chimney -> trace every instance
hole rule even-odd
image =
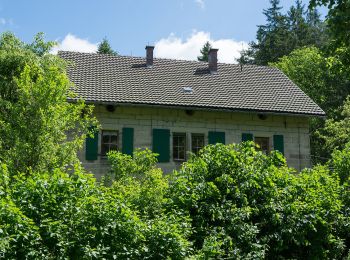
[[[146,66],[148,67],[152,67],[153,65],[153,54],[154,46],[148,46],[148,45],[145,47],[146,51]]]
[[[209,51],[208,56],[209,69],[211,74],[216,74],[217,72],[217,55],[218,49],[213,49],[212,47]]]

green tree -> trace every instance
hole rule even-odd
[[[98,44],[98,49],[97,53],[101,54],[105,54],[118,55],[118,53],[112,49],[107,39],[105,37],[99,45]]]
[[[340,150],[344,149],[346,144],[350,142],[350,97],[349,95],[342,107],[341,115],[342,116],[338,119],[331,118],[326,120],[324,128],[318,130],[317,133],[324,142],[325,147],[324,148],[330,151],[332,151],[336,149]]]
[[[277,62],[279,58],[289,54],[292,50],[305,46],[314,45],[318,47],[323,47],[327,38],[325,32],[323,23],[320,19],[320,16],[316,9],[305,11],[305,7],[300,0],[296,0],[295,4],[290,9],[285,15],[281,11],[282,8],[279,3],[279,0],[270,0],[271,6],[269,9],[263,11],[267,24],[258,26],[256,41],[249,43],[250,47],[242,52],[241,56],[238,60],[241,64],[249,63],[261,65],[266,65],[270,62]]]
[[[54,44],[45,42],[42,34],[38,34],[32,44],[23,43],[11,33],[3,33],[0,38],[0,161],[6,162],[11,172],[24,172],[28,173],[32,170],[50,170],[57,167],[62,168],[72,167],[79,162],[76,155],[77,149],[82,147],[84,136],[87,131],[87,127],[95,121],[91,117],[92,107],[86,106],[82,100],[72,103],[67,102],[67,97],[74,97],[74,93],[70,89],[71,84],[66,74],[66,63],[57,56],[47,53]]]
[[[345,98],[350,92],[347,85],[344,80],[335,69],[332,69],[332,64],[338,64],[336,57],[328,57],[319,49],[315,47],[306,47],[297,49],[288,55],[280,58],[278,62],[268,64],[278,68],[282,71],[298,86],[322,108],[328,115],[333,117],[339,114],[339,108],[343,103]]]
[[[251,42],[249,49],[242,52],[242,56],[240,59],[240,63],[252,63],[260,65],[267,65],[268,62],[275,61],[280,57],[288,52],[289,46],[288,40],[290,36],[288,30],[287,17],[280,12],[282,8],[280,5],[279,0],[270,0],[271,7],[263,11],[264,16],[265,15],[267,24],[263,25],[259,25],[256,38],[257,38],[256,42]]]
[[[343,217],[341,213],[342,202],[340,194],[342,190],[337,177],[331,174],[326,167],[317,167],[311,170],[306,170],[297,175],[292,169],[287,168],[284,157],[279,152],[273,152],[267,156],[256,150],[253,143],[245,143],[237,145],[224,145],[220,144],[205,147],[198,156],[192,157],[175,176],[174,180],[170,184],[170,192],[169,209],[175,209],[188,213],[192,222],[193,234],[189,237],[193,242],[198,258],[207,259],[308,259],[312,258],[319,259],[340,258],[345,251],[342,237],[338,237],[338,232],[343,226],[339,224]]]
[[[203,55],[197,57],[198,61],[204,61],[208,62],[208,56],[209,52],[212,47],[210,43],[209,42],[208,40],[203,46],[201,50],[200,49],[200,53]]]
[[[327,16],[327,24],[333,37],[336,42],[337,47],[341,46],[341,47],[350,45],[350,1],[346,0],[311,0],[309,5],[310,9],[314,8],[318,5],[323,5],[327,6],[329,10]]]
[[[337,56],[327,57],[322,51],[315,47],[306,47],[295,50],[290,54],[281,58],[278,62],[269,64],[278,68],[282,71],[298,86],[322,108],[326,113],[329,119],[337,121],[343,117],[339,108],[343,105],[344,97],[350,94],[349,84],[344,73],[343,65]],[[325,134],[322,130],[326,122],[322,119],[312,118],[310,126],[311,136],[311,150],[314,162],[323,162],[327,161],[331,154],[334,147],[330,149],[334,141],[333,137],[329,136],[332,141],[328,142]]]
[[[186,237],[190,230],[186,220],[174,214],[169,216],[159,215],[152,219],[140,218],[137,211],[133,210],[129,207],[129,199],[111,187],[99,185],[94,177],[79,170],[69,174],[57,169],[51,172],[36,172],[28,176],[17,174],[12,182],[8,181],[10,174],[4,165],[0,165],[0,252],[1,258],[8,259],[184,259],[190,252],[190,244]]]

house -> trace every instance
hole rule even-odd
[[[60,52],[59,56],[73,63],[68,69],[69,78],[78,88],[74,91],[88,103],[95,104],[95,114],[102,126],[101,131],[92,138],[88,138],[84,148],[79,155],[84,166],[98,176],[106,172],[108,168],[106,153],[110,150],[116,149],[128,154],[132,153],[135,148],[149,148],[159,154],[159,166],[166,172],[172,171],[188,158],[190,152],[196,153],[205,145],[219,142],[227,144],[250,140],[257,142],[263,151],[279,150],[285,155],[288,165],[299,170],[310,165],[309,118],[314,117],[325,116],[324,111],[316,104],[285,75],[276,68],[251,65],[222,64],[217,62],[217,49],[210,49],[208,62],[189,61],[153,58],[153,46],[146,46],[146,58],[125,56],[70,52]]]

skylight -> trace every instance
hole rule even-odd
[[[183,87],[183,91],[184,93],[188,93],[192,94],[193,92],[193,91],[192,87],[188,86],[187,87]]]

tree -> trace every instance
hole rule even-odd
[[[71,103],[67,102],[67,97],[74,97],[74,93],[70,89],[71,84],[66,74],[66,63],[56,55],[49,54],[49,50],[53,46],[53,42],[46,43],[43,38],[43,34],[38,34],[32,44],[22,42],[10,33],[3,33],[0,38],[0,161],[5,162],[12,173],[18,172],[27,173],[38,170],[51,170],[56,167],[61,168],[73,167],[78,161],[76,153],[78,149],[82,147],[84,136],[87,132],[87,127],[95,122],[91,117],[92,107],[88,106],[82,101]]]
[[[348,96],[342,107],[341,118],[337,120],[333,118],[326,120],[325,127],[317,131],[318,135],[324,140],[325,148],[331,151],[336,149],[340,150],[344,149],[346,144],[350,142],[350,96]]]
[[[197,57],[198,61],[204,61],[208,62],[208,58],[209,52],[212,47],[210,43],[209,42],[208,40],[204,45],[200,51],[200,52],[202,55]]]
[[[257,42],[250,42],[250,46],[248,50],[243,51],[242,54],[241,63],[252,63],[260,65],[267,65],[268,62],[277,61],[278,58],[282,56],[287,52],[289,35],[288,30],[287,19],[285,15],[282,15],[281,10],[282,8],[279,4],[279,0],[270,0],[271,7],[263,11],[264,16],[265,15],[267,23],[264,25],[259,25],[256,38],[257,38]]]
[[[339,62],[338,57],[327,57],[322,51],[315,47],[306,47],[295,50],[290,54],[281,58],[278,62],[268,64],[278,68],[283,72],[310,97],[325,111],[328,117],[336,119],[342,117],[340,109],[344,101],[344,97],[350,94],[349,86],[344,77],[343,69],[338,68]],[[326,138],[321,138],[319,132],[325,125],[325,120],[315,118],[310,121],[311,143],[311,150],[314,162],[325,162],[330,156],[333,149],[328,149],[330,148]]]
[[[298,86],[310,97],[330,116],[336,116],[339,112],[339,108],[342,104],[346,96],[350,94],[347,86],[337,72],[330,68],[331,63],[337,63],[334,57],[330,58],[326,56],[321,50],[315,47],[303,47],[305,48],[296,49],[288,55],[283,57],[277,62],[268,64],[278,68],[282,71]]]
[[[346,0],[311,0],[309,6],[310,10],[314,8],[318,5],[324,5],[328,7],[329,11],[327,17],[327,24],[333,37],[336,42],[336,46],[350,46],[350,21],[349,17],[350,9],[350,1]]]
[[[305,11],[305,7],[300,0],[296,0],[295,5],[291,7],[287,14],[282,14],[281,11],[282,8],[279,4],[279,0],[270,0],[271,7],[263,12],[266,17],[266,25],[259,25],[255,42],[251,42],[248,50],[242,51],[241,56],[238,60],[241,64],[249,63],[261,65],[266,65],[270,62],[277,62],[279,58],[287,55],[295,49],[305,46],[309,46],[314,45],[321,48],[325,42],[325,36],[324,27],[317,10],[311,10]]]
[[[338,259],[346,251],[343,242],[343,237],[338,237],[338,231],[347,226],[340,223],[343,216],[340,210],[342,203],[340,196],[341,189],[338,179],[328,171],[327,167],[317,167],[311,170],[306,170],[296,175],[294,171],[286,167],[284,156],[277,152],[272,152],[268,156],[256,150],[253,143],[244,143],[237,145],[224,145],[220,144],[207,146],[196,156],[192,157],[175,176],[174,180],[170,184],[170,198],[168,208],[189,214],[192,224],[193,233],[190,237],[199,259],[307,259],[311,258],[322,259]]]
[[[112,49],[107,39],[105,37],[99,45],[98,44],[98,49],[97,53],[101,54],[105,54],[118,55],[118,53]]]

